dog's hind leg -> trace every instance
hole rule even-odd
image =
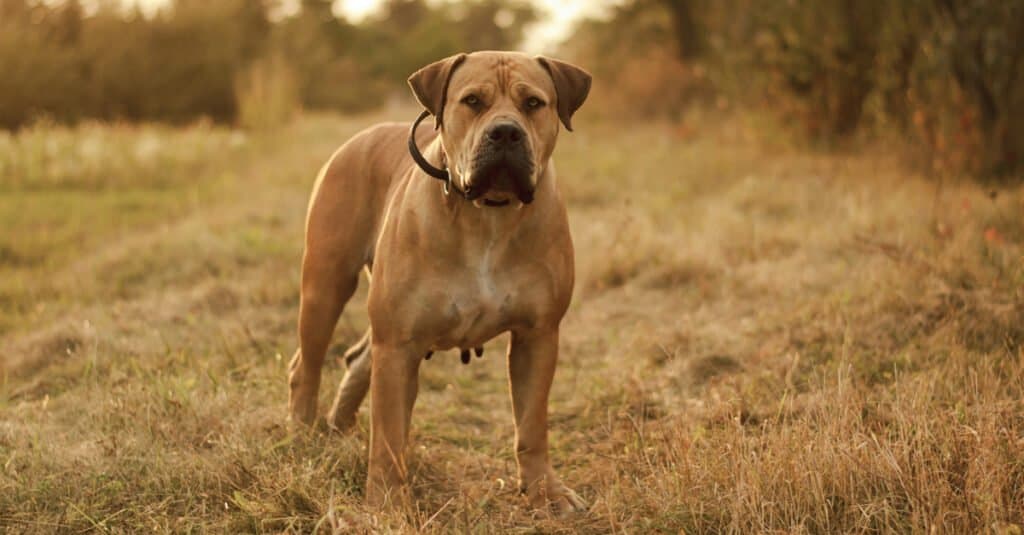
[[[325,265],[318,262],[309,262],[307,251],[307,262],[304,262],[299,324],[300,348],[291,361],[289,379],[290,393],[289,406],[291,419],[312,426],[316,417],[322,366],[337,321],[345,305],[354,292],[358,284],[358,269],[351,276],[339,275],[336,265]]]
[[[327,424],[336,430],[345,432],[355,424],[356,414],[362,401],[365,397],[368,391],[370,383],[371,363],[372,330],[368,328],[361,340],[348,349],[344,355],[344,359],[347,365],[347,370],[341,382],[332,407],[327,416]]]

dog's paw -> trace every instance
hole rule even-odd
[[[315,424],[317,415],[316,398],[304,398],[293,395],[293,399],[289,402],[289,414],[288,419],[290,426],[294,428],[311,427]]]
[[[561,489],[554,492],[555,496],[549,498],[549,502],[551,507],[557,515],[561,516],[588,510],[588,505],[576,492],[562,484],[558,483]]]
[[[559,516],[567,515],[572,513],[586,511],[588,507],[585,501],[574,491],[561,482],[555,475],[549,474],[529,487],[526,491],[531,507],[539,511],[547,510]]]
[[[348,412],[333,408],[326,416],[326,426],[331,431],[344,434],[348,433],[354,429],[357,421],[355,412]]]
[[[289,392],[288,415],[289,424],[293,427],[301,425],[308,427],[314,425],[317,416],[318,388],[318,383],[308,380],[304,375],[298,361],[298,353],[290,365],[291,371],[289,375]]]
[[[367,481],[365,500],[366,505],[372,509],[380,511],[409,510],[412,503],[411,494],[408,486],[397,483],[392,486],[389,486],[380,481],[371,479]]]

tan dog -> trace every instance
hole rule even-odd
[[[290,365],[290,409],[293,419],[310,425],[315,420],[322,363],[338,317],[356,287],[362,267],[373,270],[368,302],[371,329],[345,356],[349,366],[328,417],[329,426],[348,429],[368,388],[372,390],[367,502],[376,504],[407,500],[404,453],[422,360],[434,350],[478,348],[498,334],[511,331],[508,360],[515,426],[515,450],[521,486],[535,506],[550,504],[561,511],[583,508],[583,501],[554,474],[548,458],[547,405],[558,353],[559,324],[569,304],[574,281],[573,250],[565,209],[550,160],[561,122],[571,131],[571,117],[588,95],[591,77],[582,69],[560,61],[505,52],[481,52],[454,56],[424,67],[408,79],[416,98],[434,117],[439,134],[422,127],[410,149],[408,124],[382,124],[361,132],[339,149],[320,173],[309,206],[301,284],[300,347]],[[410,156],[423,146],[421,166]],[[451,180],[439,183],[427,173]]]

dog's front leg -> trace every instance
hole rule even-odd
[[[554,374],[558,353],[558,329],[514,332],[511,339],[508,356],[511,392],[515,422],[515,451],[521,488],[526,492],[532,505],[539,508],[549,504],[560,512],[585,509],[585,503],[569,488],[562,483],[551,468],[548,455],[547,424],[548,397]]]
[[[404,451],[410,426],[411,416],[418,390],[418,370],[423,354],[409,348],[373,343],[371,351],[372,365],[370,376],[371,410],[370,445],[366,498],[369,505],[380,506],[408,503],[407,470]]]

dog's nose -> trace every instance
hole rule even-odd
[[[487,137],[497,146],[509,147],[521,144],[525,138],[525,134],[521,127],[513,123],[501,123],[491,127],[487,133]]]

